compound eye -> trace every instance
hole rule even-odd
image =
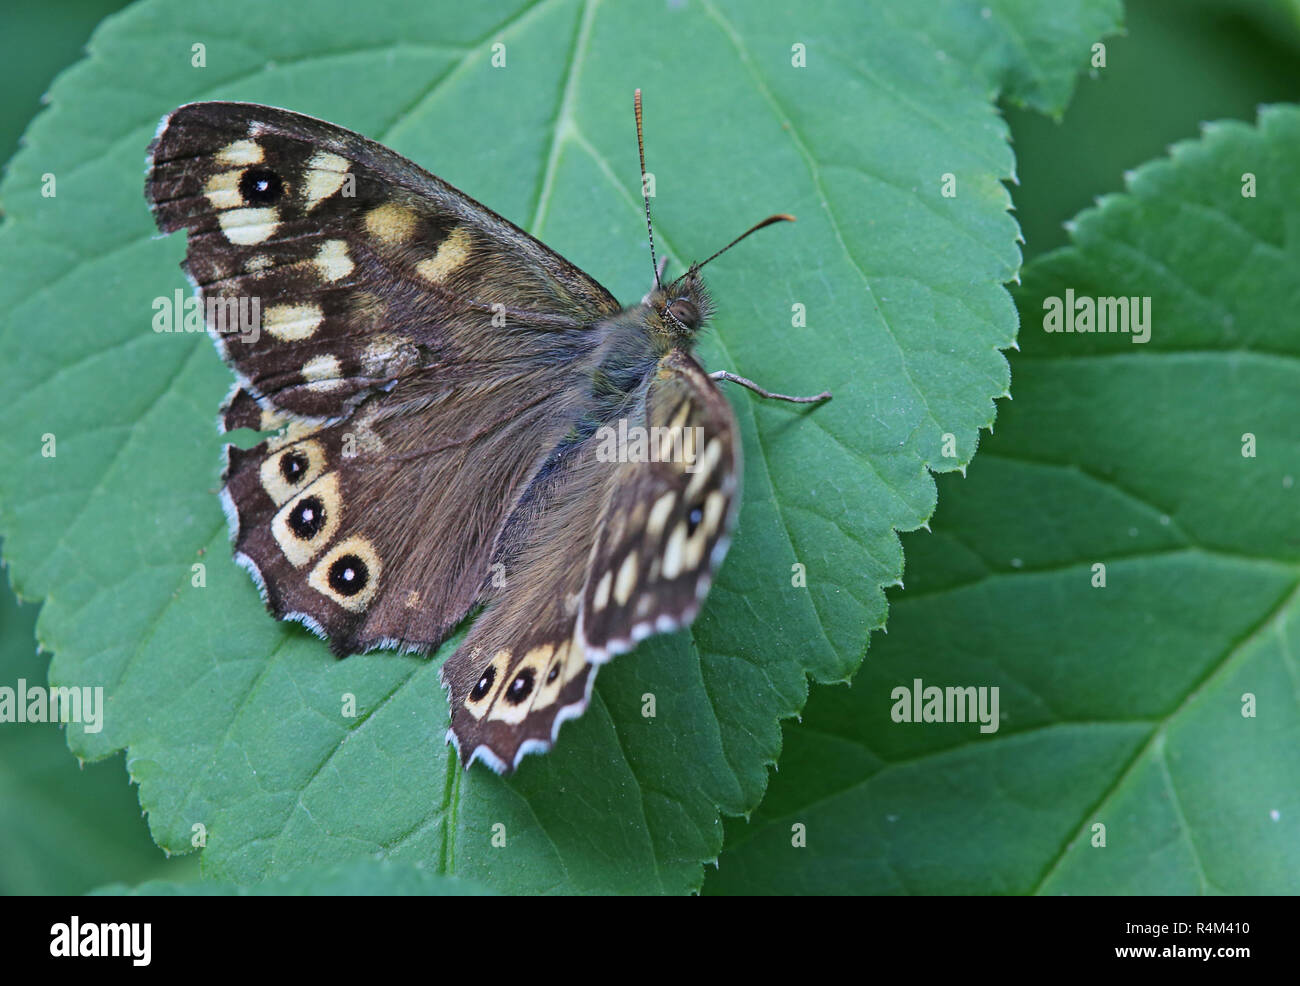
[[[672,317],[688,328],[693,329],[698,327],[700,319],[699,311],[691,301],[680,297],[669,304],[667,310]]]

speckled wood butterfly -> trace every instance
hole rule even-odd
[[[250,450],[227,445],[223,495],[237,560],[251,572],[275,617],[300,621],[325,638],[338,656],[383,647],[430,652],[476,607],[487,606],[440,672],[452,706],[449,736],[466,766],[479,758],[499,772],[552,745],[561,723],[586,709],[598,665],[652,633],[671,631],[692,621],[724,556],[738,504],[740,458],[734,414],[713,381],[725,377],[780,399],[731,374],[706,374],[690,351],[711,307],[696,264],[670,284],[654,264],[654,286],[639,304],[623,309],[604,287],[519,228],[394,152],[343,128],[281,109],[232,101],[184,105],[164,118],[150,152],[146,194],[162,231],[188,230],[186,269],[202,298],[208,330],[238,380],[221,411],[220,427],[273,433]],[[640,92],[635,111],[641,147]]]

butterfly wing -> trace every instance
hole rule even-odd
[[[562,723],[586,709],[597,666],[649,634],[676,629],[692,621],[725,554],[738,503],[739,450],[733,411],[707,374],[685,350],[674,350],[661,359],[627,420],[627,430],[645,428],[647,455],[610,456],[609,432],[600,432],[557,456],[544,480],[535,487],[536,515],[525,527],[529,536],[507,564],[507,587],[445,664],[441,676],[450,693],[452,720],[449,735],[466,764],[480,758],[497,770],[512,770],[525,754],[550,748]]]
[[[222,411],[222,427],[286,428],[286,432],[247,451],[229,447],[224,494],[238,557],[257,577],[276,616],[302,619],[342,653],[384,644],[426,649],[440,641],[478,599],[495,540],[516,500],[576,416],[601,320],[619,309],[605,289],[517,227],[400,156],[352,132],[291,112],[252,104],[211,102],[185,105],[166,117],[152,146],[146,192],[161,230],[188,230],[186,268],[195,283],[207,328],[240,381]]]
[[[468,352],[477,360],[521,365],[566,335],[574,334],[620,308],[607,290],[522,230],[399,155],[350,131],[300,114],[255,104],[208,102],[184,105],[165,118],[151,147],[146,193],[162,231],[188,230],[190,243],[185,267],[198,288],[210,330],[247,391],[265,405],[298,415],[330,418],[344,412],[362,394],[384,387],[414,367],[440,364],[457,368]],[[240,325],[235,315],[250,308],[258,298],[259,331]]]
[[[222,497],[230,521],[237,560],[251,571],[276,617],[299,620],[328,639],[339,655],[386,645],[425,651],[440,642],[478,600],[490,575],[491,548],[515,501],[548,450],[561,440],[566,425],[554,408],[565,400],[564,386],[539,391],[525,379],[493,388],[494,398],[467,399],[459,389],[441,395],[418,377],[401,381],[393,391],[367,399],[350,417],[329,426],[291,420],[283,431],[247,451],[228,445]],[[264,415],[242,390],[226,411],[226,422],[234,424],[241,408]],[[434,429],[426,432],[423,420],[433,417]]]
[[[581,628],[589,659],[601,661],[630,649],[648,634],[675,630],[692,622],[726,553],[739,504],[738,487],[741,463],[734,412],[711,378],[686,351],[674,350],[660,362],[648,391],[645,413],[649,461],[620,462],[614,476],[603,523],[593,547],[583,599]]]

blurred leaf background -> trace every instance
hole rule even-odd
[[[1084,80],[1063,119],[1056,122],[1029,111],[1007,108],[1021,184],[1011,190],[1025,239],[1025,262],[1067,242],[1062,224],[1100,195],[1122,189],[1124,171],[1163,154],[1171,142],[1196,136],[1201,121],[1230,118],[1253,122],[1259,103],[1300,101],[1300,4],[1267,0],[1130,0],[1126,5],[1127,35],[1107,39],[1107,67]],[[197,857],[166,860],[151,841],[119,755],[82,769],[68,751],[59,728],[51,725],[10,725],[0,731],[0,894],[77,894],[109,882],[132,885],[156,878],[184,882],[197,877]],[[126,5],[108,0],[66,0],[56,6],[34,0],[7,0],[0,14],[0,82],[7,97],[0,111],[0,159],[10,159],[28,122],[40,110],[40,97],[58,72],[77,60],[96,23]],[[17,605],[5,578],[0,594],[0,683],[13,684],[20,678],[45,683],[48,657],[35,654],[33,631],[37,607]]]

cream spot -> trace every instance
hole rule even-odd
[[[543,644],[529,650],[525,655],[523,664],[529,665],[539,662],[545,664],[549,664],[550,659],[555,650],[554,646],[550,644]]]
[[[655,538],[660,537],[677,498],[676,492],[669,491],[658,498],[649,513],[646,528],[648,534]]]
[[[420,261],[416,266],[416,272],[424,279],[433,283],[440,283],[467,260],[471,249],[471,242],[468,232],[462,227],[455,227],[440,245],[434,257]]]
[[[274,305],[267,309],[263,316],[262,323],[264,329],[276,339],[287,342],[304,340],[311,337],[322,323],[324,316],[320,306],[313,303],[298,305]]]
[[[658,462],[689,461],[694,457],[687,458],[685,446],[684,434],[680,428],[668,427],[656,427],[652,429],[652,441],[657,434],[659,443],[656,457],[652,460]]]
[[[636,551],[632,551],[624,560],[619,570],[613,591],[613,596],[620,606],[626,604],[636,584],[637,576],[637,564],[638,556]]]
[[[324,281],[332,283],[350,275],[355,266],[349,254],[347,243],[342,240],[335,239],[327,241],[321,246],[312,262],[316,267]]]
[[[285,419],[289,422],[283,433],[271,437],[268,441],[268,451],[272,452],[281,450],[287,446],[300,442],[321,430],[322,424],[300,419]]]
[[[256,274],[269,269],[274,266],[274,262],[272,258],[265,254],[255,254],[246,261],[244,265],[245,272],[251,274]]]
[[[316,356],[307,361],[302,368],[301,373],[304,380],[309,388],[316,391],[324,392],[334,389],[340,385],[341,367],[340,361],[333,355],[325,354]]]
[[[213,209],[218,210],[236,209],[245,204],[239,189],[241,171],[223,171],[212,175],[204,185],[203,192]]]
[[[691,405],[690,401],[685,401],[677,408],[669,425],[670,428],[680,428],[685,425],[691,409]]]
[[[277,209],[273,208],[236,208],[220,213],[219,223],[223,233],[230,242],[239,245],[251,245],[263,242],[274,234],[279,224],[279,213]]]
[[[264,149],[255,141],[244,139],[235,141],[220,150],[215,157],[218,162],[227,165],[237,167],[245,167],[262,162],[264,158]]]
[[[710,440],[704,452],[695,466],[695,471],[684,495],[688,501],[695,498],[708,482],[711,475],[721,458],[722,452],[722,441],[717,438]]]
[[[698,460],[700,451],[699,446],[703,439],[704,428],[698,426],[685,428],[682,431],[682,440],[681,461],[684,467],[694,468]]]
[[[566,684],[576,678],[587,665],[585,646],[575,637],[571,642],[563,674],[563,679]]]
[[[288,419],[281,414],[273,410],[262,408],[260,411],[259,430],[264,431],[272,431],[282,426]]]
[[[421,596],[418,590],[409,590],[406,595],[404,602],[405,608],[415,608],[420,606]]]
[[[607,569],[599,581],[593,594],[592,608],[596,611],[600,611],[607,605],[612,582],[612,573]]]
[[[374,237],[387,245],[397,245],[412,237],[416,223],[415,213],[407,207],[392,203],[385,203],[368,212],[364,220],[367,231]]]
[[[682,571],[685,548],[687,540],[687,531],[685,522],[680,522],[674,529],[664,550],[662,571],[664,579],[673,579]]]
[[[707,540],[707,532],[701,527],[694,535],[686,540],[683,552],[683,563],[686,570],[697,570],[703,561],[704,548]]]
[[[711,491],[706,499],[704,506],[702,528],[710,535],[716,533],[720,526],[726,502],[726,497],[718,491]]]
[[[309,160],[304,183],[304,195],[309,211],[325,199],[331,196],[342,187],[350,167],[349,162],[343,158],[328,152],[319,151]]]
[[[554,703],[565,682],[563,672],[568,660],[570,643],[566,641],[561,644],[545,669],[544,676],[541,680],[539,693],[532,706],[533,710],[544,708]],[[555,676],[551,681],[551,674]]]

